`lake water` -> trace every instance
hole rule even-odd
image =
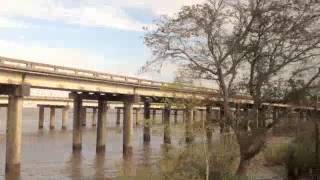
[[[133,142],[133,156],[129,159],[124,159],[122,153],[122,126],[116,127],[116,114],[114,110],[108,111],[107,120],[107,129],[106,152],[102,155],[97,155],[95,151],[96,137],[96,128],[91,126],[91,112],[87,112],[87,126],[83,130],[83,141],[81,153],[72,153],[72,109],[70,112],[66,130],[61,130],[61,110],[56,110],[56,126],[55,130],[49,130],[49,110],[45,109],[45,121],[43,130],[38,130],[38,109],[34,108],[25,108],[23,112],[22,135],[22,140],[21,179],[88,179],[107,179],[116,177],[123,174],[134,175],[137,168],[151,165],[159,160],[166,152],[163,147],[163,128],[160,124],[161,120],[161,114],[159,110],[156,119],[159,124],[152,128],[151,145],[143,145],[143,127],[140,125],[134,127]],[[5,149],[6,109],[1,107],[0,114],[0,179],[5,179]],[[172,124],[172,145],[178,145],[184,140],[184,129],[176,127]],[[182,119],[182,115],[179,111],[178,119],[181,124]]]

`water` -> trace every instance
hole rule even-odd
[[[116,127],[116,113],[112,110],[108,111],[107,120],[107,131],[106,152],[102,155],[97,155],[95,151],[96,137],[96,128],[91,127],[91,113],[87,112],[87,126],[83,131],[83,136],[82,149],[81,153],[72,153],[72,110],[70,112],[66,130],[61,130],[61,110],[56,111],[56,130],[49,130],[49,110],[45,109],[45,121],[43,130],[38,130],[38,110],[35,108],[25,108],[23,112],[22,134],[21,173],[21,179],[77,179],[81,178],[96,179],[104,179],[113,178],[123,174],[128,175],[134,175],[137,168],[149,166],[156,162],[164,155],[163,144],[163,129],[161,125],[157,125],[152,128],[151,142],[150,145],[144,145],[142,137],[143,129],[142,125],[134,127],[133,142],[133,156],[128,159],[124,159],[122,155],[122,127]],[[1,107],[0,114],[0,179],[5,179],[5,147],[6,109]],[[183,138],[184,134],[183,128],[179,128],[172,126],[172,144],[177,146]],[[156,117],[158,124],[161,120],[160,112]],[[178,119],[181,124],[182,115],[178,114]]]

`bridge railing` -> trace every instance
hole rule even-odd
[[[15,68],[25,70],[39,71],[41,72],[54,73],[66,75],[70,75],[89,78],[106,80],[118,82],[122,82],[139,85],[144,85],[158,87],[170,87],[170,83],[149,80],[132,77],[117,75],[112,74],[93,71],[66,67],[41,63],[32,62],[23,60],[19,60],[10,58],[2,57],[0,55],[0,66]],[[208,88],[191,86],[187,85],[183,85],[178,88],[180,89],[192,91],[197,91],[211,93],[218,93],[218,90]]]

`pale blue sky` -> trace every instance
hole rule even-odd
[[[139,69],[151,56],[149,51],[143,44],[143,37],[145,32],[142,30],[142,26],[153,27],[153,20],[164,14],[174,15],[174,13],[184,5],[194,4],[203,0],[89,0],[0,0],[0,56],[5,56],[47,63],[109,72],[126,75],[136,75]],[[149,74],[139,75],[149,79],[170,81],[173,77],[172,73],[174,67],[168,67],[165,74],[159,75],[153,73]]]

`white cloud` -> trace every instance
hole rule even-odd
[[[86,26],[103,27],[108,27],[126,30],[135,31],[142,31],[142,27],[149,25],[134,19],[130,17],[120,8],[116,8],[110,5],[102,3],[88,3],[91,1],[81,1],[68,5],[67,1],[41,0],[30,0],[26,1],[14,0],[2,0],[0,8],[0,16],[17,17],[30,17],[38,19],[57,21],[63,22],[69,24],[78,24]]]
[[[1,0],[0,11],[0,17],[30,17],[38,19],[57,21],[69,24],[77,24],[85,26],[104,27],[108,27],[133,31],[142,31],[142,26],[148,26],[152,28],[152,25],[141,22],[129,16],[125,11],[126,8],[132,8],[151,11],[155,16],[166,14],[171,15],[175,13],[184,5],[189,5],[202,2],[205,0],[158,0],[111,0],[107,1],[103,0],[80,0],[76,1],[66,0],[29,0],[25,1],[17,0]],[[11,18],[10,21],[2,19],[2,26],[14,26],[15,24]],[[1,18],[0,20],[0,26],[1,24]]]
[[[0,28],[26,28],[30,26],[26,24],[25,23],[13,20],[8,18],[2,17],[0,17]]]
[[[137,77],[153,80],[160,81],[172,81],[173,79],[176,68],[173,64],[165,67],[165,71],[161,73],[147,72],[149,73],[138,74],[139,69],[141,68],[142,64],[124,62],[113,59],[105,58],[104,56],[89,52],[84,51],[79,49],[63,48],[52,48],[46,47],[42,44],[33,43],[29,43],[13,42],[4,40],[0,40],[0,56],[36,62],[63,66],[67,67],[84,69],[126,76]]]
[[[13,42],[2,40],[0,40],[0,55],[6,57],[21,59],[31,61],[50,64],[58,65],[76,68],[89,69],[95,70],[102,71],[104,66],[103,64],[105,60],[103,56],[96,55],[79,49],[59,48],[52,48],[46,47],[42,45],[29,43],[27,44],[17,42]]]
[[[172,15],[176,13],[183,6],[191,5],[204,2],[207,0],[121,0],[123,1],[117,0],[111,0],[112,4],[124,7],[135,8],[147,9],[151,11],[153,14],[158,15]]]

